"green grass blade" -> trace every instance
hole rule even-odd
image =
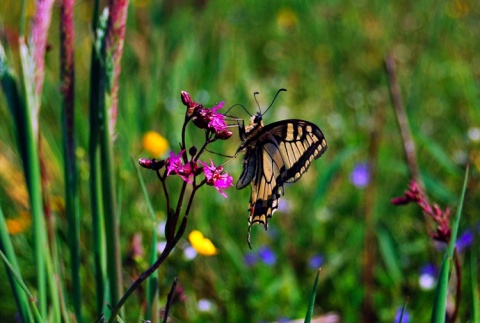
[[[76,321],[82,323],[81,307],[82,301],[80,277],[80,224],[79,207],[78,184],[77,180],[78,175],[75,152],[76,148],[75,135],[75,107],[74,100],[75,96],[74,55],[73,9],[74,1],[63,1],[61,5],[61,24],[60,28],[61,34],[60,38],[61,44],[61,66],[62,100],[63,107],[62,112],[62,118],[64,167],[65,201],[66,214],[68,221],[68,243],[70,251],[70,264],[72,284],[72,298]]]
[[[321,270],[320,268],[317,272],[317,274],[314,283],[311,294],[307,311],[305,319],[305,323],[310,323],[312,318],[315,301],[316,294],[318,283],[320,271]]]
[[[153,321],[154,322],[159,320],[156,316],[154,319],[154,313],[158,313],[158,310],[154,310],[157,298],[158,284],[158,279],[156,275],[152,275],[147,279],[146,296],[146,304],[145,317],[144,319]],[[145,185],[143,178],[137,163],[132,155],[132,162],[134,167],[146,202],[150,213],[152,218],[153,223],[156,223],[156,219],[154,210],[150,199],[147,191]],[[157,246],[157,226],[153,225],[150,257],[149,261],[151,267],[157,258],[156,244]]]
[[[447,301],[448,291],[449,275],[455,248],[455,247],[462,210],[468,180],[469,166],[466,167],[465,175],[462,192],[460,198],[460,202],[455,217],[453,225],[451,239],[448,248],[441,265],[435,297],[431,320],[432,323],[441,323],[445,322],[445,317]]]
[[[92,233],[95,274],[96,306],[96,313],[102,313],[107,300],[105,298],[107,285],[106,278],[106,257],[104,221],[103,206],[101,197],[102,193],[101,171],[99,141],[100,125],[99,114],[100,108],[104,99],[104,87],[102,79],[102,64],[96,42],[92,46],[91,59],[90,78],[89,127],[90,125],[89,144],[89,152],[90,174],[89,182],[90,194],[90,201],[92,216]],[[96,0],[92,20],[92,29],[96,32],[99,21],[99,0]]]
[[[48,259],[48,247],[46,238],[41,187],[41,180],[36,130],[35,125],[33,111],[31,104],[35,101],[32,83],[32,76],[28,71],[29,60],[28,49],[22,37],[19,41],[21,61],[24,73],[23,78],[23,94],[19,91],[16,82],[8,68],[3,51],[3,46],[0,55],[0,75],[3,88],[6,94],[8,104],[15,122],[17,142],[18,148],[21,154],[24,172],[29,194],[31,211],[33,220],[34,236],[34,254],[39,305],[40,311],[43,317],[46,317],[47,309],[47,278],[45,266],[45,260]]]
[[[31,322],[33,319],[32,312],[30,308],[28,299],[26,294],[22,291],[21,282],[23,282],[18,271],[19,266],[18,265],[10,236],[7,228],[6,223],[2,209],[0,207],[0,249],[3,254],[5,254],[6,264],[11,269],[7,271],[9,279],[18,309],[24,322]],[[16,272],[20,279],[17,279],[13,276]]]
[[[110,295],[112,304],[116,304],[119,300],[122,291],[121,262],[119,236],[119,232],[118,215],[116,209],[116,199],[114,179],[114,169],[112,145],[109,134],[108,118],[106,118],[106,110],[104,104],[103,111],[103,130],[101,138],[100,150],[102,173],[101,171],[103,204],[107,258],[107,271],[110,282]]]
[[[0,255],[9,270],[9,273],[14,277],[16,281],[31,301],[29,302],[31,306],[34,315],[35,321],[36,322],[43,322],[43,321],[37,307],[36,306],[33,295],[32,294],[29,290],[28,288],[23,281],[20,275],[13,266],[2,251],[0,251]]]

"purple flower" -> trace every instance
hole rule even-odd
[[[207,181],[207,185],[214,186],[217,191],[225,197],[227,197],[223,190],[227,189],[228,187],[233,186],[233,178],[226,172],[222,175],[223,170],[223,166],[215,166],[212,160],[210,158],[210,166],[205,162],[199,162],[204,166],[203,170]]]
[[[208,124],[208,128],[215,132],[219,132],[227,129],[228,126],[225,122],[225,117],[223,114],[217,113],[217,110],[221,109],[223,107],[224,103],[223,101],[217,105],[212,107],[211,112],[211,119]]]
[[[369,184],[371,175],[370,172],[370,167],[368,163],[359,163],[354,166],[354,167],[350,175],[350,179],[354,186],[358,188],[363,188],[367,186]]]
[[[468,229],[466,230],[465,230],[463,234],[457,239],[456,243],[456,247],[458,251],[458,252],[462,252],[464,249],[468,247],[473,243],[474,239],[474,235],[472,231],[473,230]]]
[[[319,268],[323,265],[325,261],[324,256],[319,254],[315,254],[309,259],[308,263],[308,267],[311,269],[317,270]]]
[[[405,307],[405,310],[403,306],[399,306],[396,311],[394,321],[394,323],[409,323],[410,321],[410,315],[406,308]]]
[[[248,252],[248,253],[244,255],[244,260],[245,264],[249,267],[253,266],[258,260],[258,258],[256,254],[252,252]]]
[[[222,102],[217,105],[212,107],[211,109],[205,108],[198,106],[193,110],[193,121],[196,126],[202,129],[205,129],[211,132],[215,133],[217,138],[222,140],[227,139],[232,135],[231,131],[227,129],[229,127],[225,122],[225,115],[216,112],[222,108],[223,108],[224,102]]]
[[[258,256],[261,261],[265,264],[269,266],[271,266],[275,264],[276,262],[276,256],[272,250],[267,246],[262,246],[264,247],[259,248],[258,252]]]
[[[194,170],[190,163],[184,165],[182,157],[186,150],[182,150],[177,156],[171,150],[170,157],[164,162],[167,167],[167,177],[171,174],[178,174],[184,181],[188,183],[192,183],[192,181],[189,177],[193,176]]]
[[[436,287],[438,272],[436,267],[433,264],[429,263],[421,267],[419,271],[419,284],[421,289],[426,290],[430,290]]]

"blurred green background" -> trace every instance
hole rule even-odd
[[[330,147],[297,184],[286,187],[281,210],[273,215],[266,233],[259,225],[252,229],[252,252],[246,242],[249,190],[227,190],[228,200],[209,187],[199,190],[186,232],[198,229],[220,249],[217,256],[186,259],[184,252],[189,246],[187,237],[159,271],[161,301],[164,305],[173,277],[178,276],[181,292],[170,312],[175,321],[258,322],[303,318],[318,264],[322,267],[316,301],[315,315],[336,312],[344,322],[356,322],[361,316],[366,287],[373,292],[373,305],[378,321],[393,322],[397,310],[409,297],[408,309],[413,322],[424,322],[430,319],[434,290],[419,286],[420,268],[429,263],[439,265],[444,253],[437,251],[426,231],[421,211],[415,206],[397,207],[390,204],[390,198],[402,195],[410,180],[390,95],[384,60],[390,52],[397,64],[398,77],[418,153],[418,163],[431,201],[437,201],[441,207],[457,205],[465,167],[468,161],[474,166],[467,193],[460,233],[471,232],[475,243],[479,238],[478,208],[480,152],[480,117],[479,88],[480,66],[480,3],[476,1],[251,1],[138,1],[130,1],[121,76],[115,147],[123,255],[127,255],[132,235],[141,234],[146,255],[131,268],[125,265],[126,286],[134,273],[145,269],[149,251],[151,227],[164,221],[164,201],[157,178],[142,169],[159,222],[151,221],[131,159],[150,156],[142,147],[142,135],[153,129],[168,139],[171,148],[177,153],[184,113],[179,91],[188,91],[194,100],[209,106],[224,100],[226,108],[240,102],[253,114],[258,109],[252,93],[259,90],[259,105],[265,110],[279,88],[286,88],[263,119],[266,124],[291,117],[312,121],[322,129]],[[85,317],[92,320],[94,286],[87,283],[93,278],[88,187],[88,110],[92,7],[89,1],[77,1],[75,8],[76,109],[82,221],[82,273]],[[59,80],[59,8],[55,7],[49,34],[49,47],[40,118],[49,178],[49,193],[55,205],[56,224],[60,239],[65,239],[66,225],[62,206],[63,190]],[[27,209],[27,201],[21,178],[21,163],[16,148],[12,122],[2,93],[0,97],[0,198],[6,218],[14,219]],[[13,57],[18,59],[18,23],[21,9],[18,1],[2,0],[0,15]],[[367,250],[375,256],[374,281],[369,287],[362,282],[365,230],[365,216],[374,218],[375,247]],[[13,236],[25,279],[33,282],[31,234],[29,230]],[[0,316],[8,322],[16,311],[4,269],[0,265]],[[140,295],[133,296],[126,305],[127,322],[140,320]],[[237,135],[210,148],[220,153],[232,155],[240,143]],[[460,313],[461,322],[468,320],[472,297],[465,288]],[[236,180],[242,171],[240,157],[225,166]],[[366,164],[368,187],[357,184],[352,176],[362,168]],[[461,257],[467,262],[472,251],[478,254],[478,242],[466,247]],[[229,113],[248,121],[248,115],[239,107]],[[200,130],[191,128],[188,137],[194,145]],[[28,1],[28,18],[33,16],[34,4]],[[227,159],[210,155],[217,164]]]

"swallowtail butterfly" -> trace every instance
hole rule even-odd
[[[236,185],[236,189],[241,189],[250,184],[251,188],[251,195],[249,207],[248,230],[248,243],[250,247],[250,232],[253,224],[263,224],[266,231],[268,226],[268,220],[278,207],[279,198],[284,194],[284,183],[295,183],[308,169],[312,161],[320,157],[327,150],[327,142],[320,128],[311,122],[295,119],[283,120],[264,126],[261,118],[271,106],[263,113],[259,112],[252,116],[249,124],[246,128],[243,123],[239,123],[239,135],[242,142],[235,155],[241,152],[245,152],[243,171]],[[277,93],[285,90],[281,88]]]

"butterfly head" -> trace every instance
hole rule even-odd
[[[263,127],[262,115],[261,112],[259,112],[250,117],[250,123],[246,130],[248,132],[259,127]]]

